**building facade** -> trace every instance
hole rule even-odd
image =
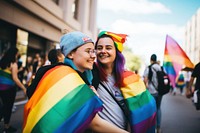
[[[192,16],[191,20],[189,20],[186,26],[185,31],[185,35],[184,48],[187,54],[193,63],[196,64],[199,62],[200,62],[200,8],[195,12],[197,13]]]
[[[17,46],[24,59],[28,56],[32,56],[36,53],[48,53],[49,49],[54,48],[58,45],[61,35],[65,32],[76,31],[76,30],[81,31],[89,36],[94,39],[96,38],[97,34],[96,18],[97,6],[97,0],[14,0],[10,1],[4,0],[0,0],[0,50],[1,56],[6,49],[11,46]]]

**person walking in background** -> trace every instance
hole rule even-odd
[[[184,92],[183,88],[184,90],[185,84],[185,79],[183,73],[181,72],[177,78],[176,81],[176,88],[179,88],[180,90],[180,92],[183,96],[184,94],[183,90]],[[176,92],[175,91],[175,93],[176,93]]]
[[[27,56],[25,70],[25,74],[24,74],[26,78],[26,86],[29,86],[32,81],[31,82],[31,78],[33,73],[33,58],[31,56]]]
[[[4,131],[7,132],[15,132],[18,130],[13,127],[9,125],[10,120],[12,112],[12,108],[15,100],[16,94],[16,85],[23,90],[24,94],[26,94],[26,89],[24,85],[21,82],[18,77],[18,68],[17,61],[19,53],[18,54],[18,50],[16,47],[12,47],[8,49],[3,56],[0,61],[0,96],[2,100],[3,105],[3,109],[4,127]]]
[[[97,56],[97,61],[94,65],[93,74],[94,79],[93,80],[93,84],[96,89],[98,94],[100,98],[103,102],[103,111],[99,113],[100,117],[108,121],[125,130],[130,131],[136,133],[143,133],[148,132],[155,133],[155,118],[156,106],[154,98],[151,95],[145,88],[144,82],[140,79],[139,75],[138,75],[133,72],[125,70],[124,66],[125,64],[125,59],[122,53],[123,45],[126,39],[127,35],[123,34],[118,34],[106,31],[101,31],[98,36],[95,47]]]
[[[48,60],[50,61],[50,65],[54,65],[54,66],[60,63],[63,63],[64,61],[65,56],[64,55],[61,51],[60,49],[53,49],[49,51],[48,56]],[[33,80],[33,83],[29,84],[28,90],[27,92],[27,96],[30,98],[34,92],[36,88],[37,83],[38,83],[40,78],[35,77],[37,78]],[[36,73],[38,74],[35,76],[39,76],[40,77],[44,75],[44,72],[50,68],[49,65],[43,65],[45,66],[41,66]]]
[[[36,52],[35,57],[33,60],[32,74],[28,82],[28,85],[30,85],[34,79],[35,77],[35,75],[39,68],[43,66],[45,62],[44,63],[45,59],[45,56],[43,55],[39,55],[41,54],[37,53]]]
[[[189,84],[192,72],[190,71],[186,71],[185,77],[186,89],[189,87]]]
[[[64,61],[65,56],[64,55],[61,51],[60,49],[53,49],[49,51],[48,56],[48,60],[50,61],[50,65],[56,65],[60,63],[63,63]],[[40,78],[36,77],[37,78],[33,80],[33,85],[32,83],[30,84],[29,85],[27,93],[27,96],[30,98],[34,92],[36,88],[37,83],[37,81],[38,83]],[[36,73],[38,74],[35,76],[39,76],[39,77],[43,76],[44,72],[49,69],[49,65],[43,65],[45,66],[41,66]]]
[[[48,58],[48,54],[47,52],[44,56],[44,60],[43,58],[44,61],[43,66],[48,65],[52,64],[51,63]]]
[[[94,44],[92,40],[87,36],[80,32],[76,31],[65,34],[61,37],[60,44],[61,50],[65,57],[64,63],[58,63],[50,65],[45,66],[44,73],[40,72],[40,74],[36,73],[36,76],[31,85],[27,91],[28,95],[30,90],[34,89],[34,93],[27,96],[31,99],[26,103],[24,110],[24,120],[23,131],[24,133],[31,132],[38,132],[36,133],[45,132],[84,132],[86,128],[90,128],[96,132],[111,132],[120,133],[127,132],[100,118],[97,113],[99,111],[102,109],[102,102],[94,92],[96,91],[91,87],[92,79],[92,74],[91,69],[93,68],[93,64],[96,57],[94,48]]]
[[[21,58],[21,56],[19,53],[17,61],[18,69],[18,78],[19,78],[22,83],[23,81],[24,75],[24,71],[23,62]]]
[[[191,77],[188,88],[187,89],[189,93],[186,95],[188,98],[193,95],[193,101],[196,108],[196,110],[200,110],[200,62],[197,64],[196,64],[191,76]],[[192,87],[193,85],[193,83],[195,79],[196,77],[196,80],[194,88]]]
[[[51,64],[55,64],[59,62],[64,62],[64,60],[65,56],[63,54],[60,49],[53,49],[49,51],[48,56],[48,60],[49,60]]]
[[[197,64],[196,64],[191,76],[188,88],[186,89],[190,90],[188,91],[192,93],[196,90],[199,90],[200,92],[200,62]],[[192,85],[193,87],[193,83],[195,79],[196,78],[195,86],[193,89]]]
[[[41,57],[39,53],[36,53],[34,58],[33,61],[33,75],[35,75],[35,74],[39,68],[40,66],[39,65],[40,63],[39,62],[41,61]]]
[[[157,88],[158,86],[158,81],[156,72],[162,70],[161,66],[157,63],[157,56],[154,54],[152,54],[150,58],[150,62],[151,64],[145,69],[143,77],[144,77],[144,81],[147,88],[155,99],[157,108],[156,126],[157,133],[161,133],[161,106],[162,96],[158,94]]]

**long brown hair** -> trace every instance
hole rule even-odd
[[[8,49],[3,56],[0,61],[0,67],[3,69],[7,69],[5,68],[10,67],[10,64],[16,62],[16,54],[18,53],[18,49],[16,47],[12,47]]]
[[[125,59],[122,53],[118,51],[118,50],[115,45],[114,45],[116,49],[116,58],[114,62],[114,66],[113,71],[116,82],[115,85],[118,87],[122,87],[123,85],[123,77],[124,79],[123,75],[125,62]],[[103,66],[102,63],[100,63],[97,59],[97,66],[100,72],[99,75],[100,73],[100,80],[105,81],[107,81],[107,75],[104,70],[102,66]],[[99,39],[109,37],[107,38],[111,38],[113,40],[111,36],[104,34],[98,37],[96,42],[95,44],[95,48],[96,50]]]

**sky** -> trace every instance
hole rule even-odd
[[[191,20],[192,16],[196,14],[197,10],[200,9],[200,0],[98,0],[97,9],[97,25],[100,30],[105,30],[113,32],[120,33],[128,34],[127,42],[124,45],[128,46],[132,50],[133,54],[140,56],[143,61],[145,65],[148,65],[151,54],[156,54],[158,59],[162,64],[163,59],[166,35],[171,36],[183,49],[185,27],[189,20]]]

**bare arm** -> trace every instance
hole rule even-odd
[[[146,77],[144,77],[144,82],[146,87],[148,87],[148,78]]]
[[[11,72],[12,70],[12,77],[17,86],[21,88],[26,95],[26,88],[25,87],[21,82],[18,77],[18,67],[16,63],[13,63],[12,66],[11,70],[12,68]]]
[[[120,128],[119,128],[116,126],[106,121],[101,118],[100,118],[98,114],[96,114],[96,115],[92,121],[90,125],[90,129],[91,129],[96,132],[101,133],[112,133],[110,132],[117,133],[128,133],[128,132]]]

